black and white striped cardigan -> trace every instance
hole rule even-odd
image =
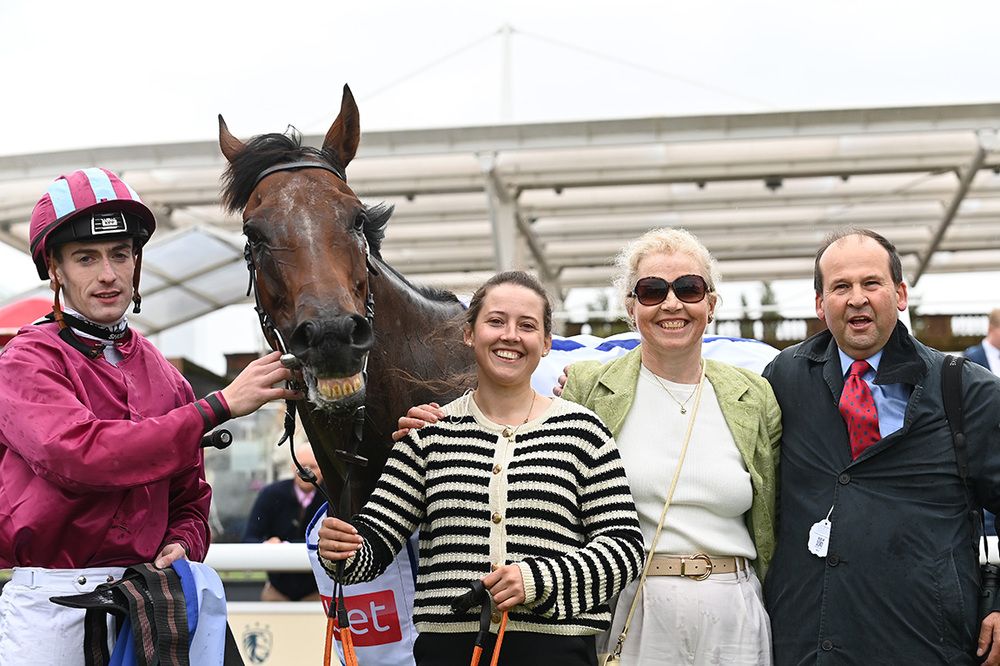
[[[488,421],[468,394],[444,407],[448,417],[409,434],[394,447],[373,495],[352,522],[365,542],[345,568],[345,584],[372,580],[384,570],[412,532],[419,527],[419,562],[413,618],[419,632],[475,632],[478,628],[477,610],[458,617],[449,609],[452,598],[466,591],[470,582],[485,576],[496,563],[517,563],[523,576],[527,602],[511,611],[507,630],[583,636],[607,629],[611,618],[607,601],[640,573],[643,562],[643,541],[628,483],[612,435],[595,414],[577,404],[556,398],[542,416],[517,428],[510,437],[504,436],[504,427]],[[322,560],[332,576],[333,563]]]

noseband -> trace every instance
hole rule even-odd
[[[347,450],[340,449],[333,451],[336,458],[344,463],[343,483],[338,503],[338,512],[343,519],[350,510],[348,505],[350,476],[355,466],[367,466],[368,459],[358,454],[362,442],[366,407],[362,404],[356,407],[351,414],[351,440]],[[249,239],[244,247],[244,256],[249,274],[247,297],[253,292],[257,312],[262,330],[273,348],[281,352],[281,363],[292,370],[300,366],[298,359],[289,352],[280,333],[269,314],[262,307],[257,286],[257,268]],[[288,440],[291,456],[299,477],[313,485],[327,501],[328,507],[333,508],[331,500],[312,470],[304,468],[297,459],[294,450],[295,416],[297,407],[295,401],[287,400],[284,422],[284,433],[277,443],[278,447]],[[328,663],[334,608],[346,655],[349,646],[353,657],[353,645],[350,633],[350,622],[345,604],[342,584],[334,580],[333,598],[328,615],[327,658]],[[277,172],[312,168],[329,171],[346,184],[347,178],[343,171],[327,163],[315,161],[297,161],[275,165],[264,170],[255,178],[254,189],[266,177]],[[374,301],[371,285],[371,278],[380,274],[373,262],[367,239],[362,230],[361,237],[364,246],[367,278],[365,306],[365,317],[374,332]],[[366,351],[362,365],[363,384],[367,387],[367,368],[369,355]],[[336,565],[338,578],[343,578],[345,562],[340,560]],[[289,381],[289,388],[304,388]]]

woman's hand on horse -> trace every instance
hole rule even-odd
[[[303,398],[302,393],[273,385],[292,379],[292,372],[280,363],[280,353],[275,351],[248,364],[230,385],[223,389],[222,393],[233,417],[243,416],[254,412],[265,403],[276,400],[295,400]]]
[[[408,411],[406,415],[398,419],[398,429],[392,433],[392,437],[393,441],[398,441],[407,435],[411,429],[419,429],[428,424],[435,423],[446,415],[437,403],[433,402],[432,403],[411,407]]]
[[[498,610],[502,612],[510,610],[526,601],[525,591],[521,569],[515,563],[497,568],[481,580],[489,592]]]
[[[322,522],[318,534],[318,547],[319,555],[328,560],[335,561],[348,559],[360,548],[363,542],[356,529],[348,523],[337,518],[331,517],[325,517]]]

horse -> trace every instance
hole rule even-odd
[[[296,130],[259,135],[244,143],[230,133],[223,117],[219,116],[219,145],[228,165],[223,176],[223,203],[230,212],[242,212],[245,252],[264,334],[272,348],[294,355],[298,380],[307,392],[307,400],[298,411],[321,470],[331,506],[340,498],[340,511],[345,519],[357,512],[373,490],[391,448],[396,421],[412,405],[457,398],[471,381],[472,353],[462,342],[464,308],[452,292],[414,285],[382,259],[380,249],[393,208],[383,204],[365,206],[347,184],[346,169],[356,154],[360,138],[359,111],[349,87],[345,85],[339,114],[327,132],[321,148],[303,146]],[[362,462],[357,456],[367,459],[367,465],[349,474],[352,462]]]

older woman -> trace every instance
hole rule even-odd
[[[702,337],[717,305],[718,269],[708,250],[691,234],[681,229],[657,229],[644,235],[619,254],[616,286],[623,295],[630,323],[639,332],[641,343],[634,351],[605,365],[589,361],[571,366],[563,397],[593,409],[610,428],[618,444],[637,506],[647,551],[653,550],[652,561],[621,650],[622,662],[628,666],[663,664],[770,664],[770,624],[762,603],[760,582],[774,551],[775,480],[781,415],[769,384],[752,372],[701,357]],[[612,627],[610,648],[614,650],[640,585],[638,580],[621,593]],[[673,494],[667,513],[663,513],[668,494]]]

